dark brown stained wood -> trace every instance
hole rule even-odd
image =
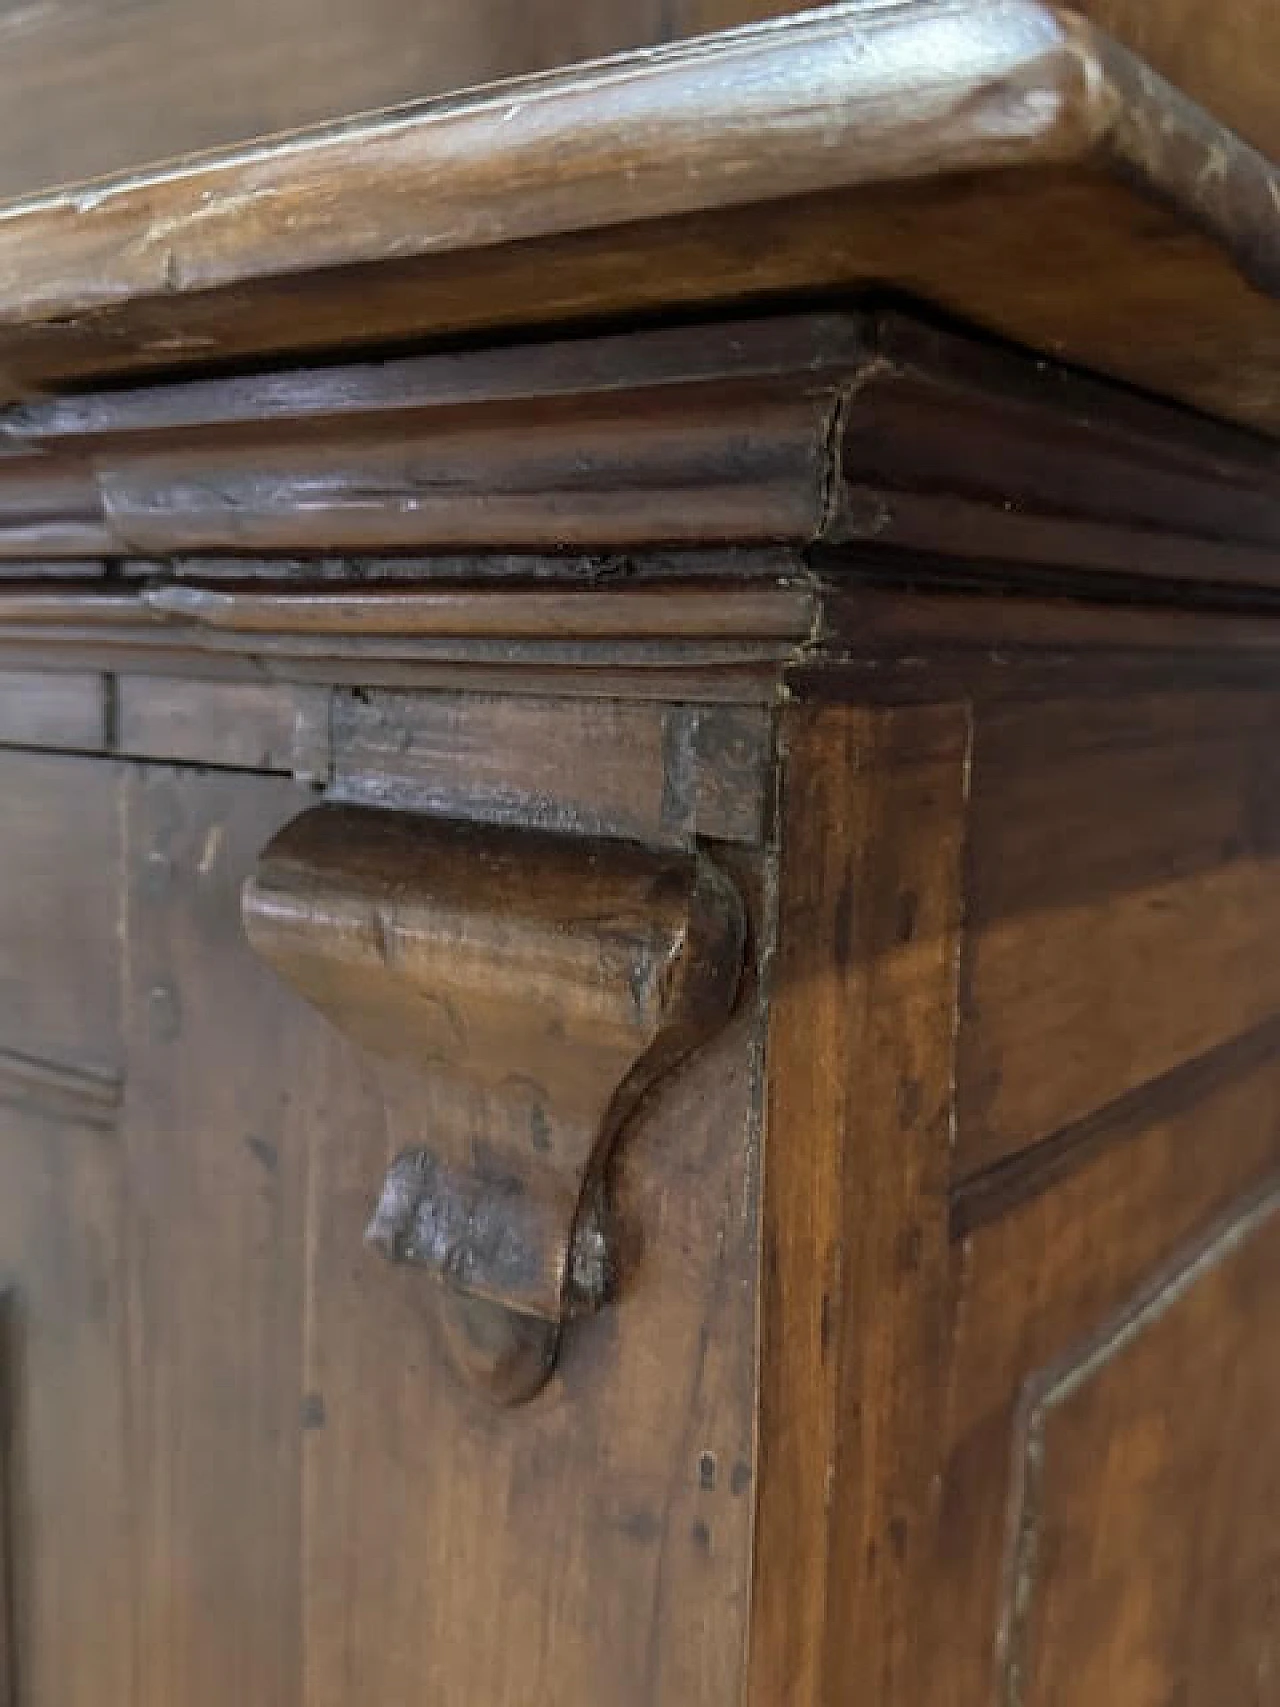
[[[360,582],[354,585],[199,582],[83,583],[33,581],[0,585],[0,627],[42,629],[159,629],[171,634],[253,635],[257,646],[282,638],[330,637],[334,643],[418,638],[572,644],[594,641],[799,642],[809,638],[814,626],[814,599],[807,584],[780,581],[732,589],[694,585],[602,590],[574,585],[562,588]]]
[[[14,6],[2,16],[5,44],[3,127],[0,131],[0,185],[7,197],[208,148],[509,76],[750,21],[789,9],[777,0],[537,0],[514,12],[500,0],[480,0],[462,12],[445,5],[373,0],[356,10],[321,0],[274,0],[266,9],[237,0],[219,14],[192,0],[139,4],[134,0],[64,0],[37,10]]]
[[[0,873],[0,1049],[38,1062],[112,1076],[120,1069],[119,1010],[121,838],[120,776],[113,766],[67,756],[0,751]]]
[[[104,677],[98,674],[48,676],[37,672],[0,670],[0,744],[24,747],[48,747],[93,752],[104,751],[106,744],[106,699]]]
[[[246,435],[248,443],[136,450],[114,468],[108,451],[98,474],[108,536],[139,556],[210,550],[365,550],[436,546],[448,550],[480,543],[535,548],[690,544],[714,538],[732,544],[811,537],[820,530],[825,434],[814,404],[802,396],[767,397],[743,387],[738,398],[714,398],[700,410],[694,397],[664,395],[620,422],[611,408],[558,421],[554,409],[511,409],[502,423],[431,422],[417,434],[411,420],[362,429],[361,441],[326,444],[322,438]],[[14,546],[31,556],[30,528],[20,527]],[[73,531],[67,545],[80,556],[87,547]]]
[[[18,1372],[17,1449],[11,1460],[21,1687],[38,1699],[70,1703],[207,1704],[235,1699],[352,1707],[454,1691],[498,1707],[563,1707],[596,1702],[603,1676],[621,1707],[717,1707],[740,1696],[747,1629],[754,1472],[755,1309],[763,1010],[751,988],[729,1028],[669,1077],[630,1122],[612,1193],[627,1249],[619,1301],[574,1333],[549,1391],[514,1419],[477,1402],[441,1361],[420,1275],[392,1270],[361,1246],[371,1189],[393,1152],[422,1139],[422,1096],[400,1092],[257,966],[237,927],[237,894],[262,842],[312,797],[287,779],[0,753],[4,798],[38,798],[37,775],[65,776],[44,811],[78,883],[98,883],[108,855],[88,837],[92,778],[112,780],[114,831],[126,841],[127,901],[108,938],[124,981],[98,1033],[123,1013],[124,1091],[64,1047],[58,1060],[0,1059],[0,1272],[13,1284],[20,1331],[4,1373]],[[92,968],[67,899],[42,925],[40,980],[54,974],[69,1013]],[[760,889],[758,859],[721,849],[746,894]],[[28,922],[0,909],[0,955]],[[106,894],[115,898],[123,859],[116,844]]]
[[[142,588],[136,607],[161,619],[240,634],[343,635],[369,639],[421,635],[457,638],[504,637],[514,641],[568,641],[590,638],[621,640],[808,640],[813,628],[813,599],[808,585],[778,583],[735,588],[730,598],[724,588],[531,589],[385,585],[352,587],[201,584],[189,581]],[[21,594],[0,598],[0,613],[21,609]]]
[[[1222,1069],[1125,1112],[1069,1173],[967,1234],[956,1253],[957,1300],[946,1410],[942,1532],[923,1643],[948,1661],[935,1671],[933,1699],[943,1707],[966,1707],[975,1700],[1075,1703],[1106,1664],[1109,1692],[1146,1707],[1181,1697],[1190,1704],[1267,1697],[1265,1668],[1274,1634],[1274,1455],[1258,1449],[1276,1427],[1271,1330],[1276,1252],[1274,1205],[1279,1155],[1274,1114],[1280,1087],[1273,1028],[1263,1047],[1222,1061]],[[1026,1457],[1024,1428],[1067,1369],[1081,1372],[1081,1385],[1046,1417],[1034,1559],[1011,1524],[1023,1502],[1016,1475]],[[1022,1675],[1013,1644],[1024,1635]]]
[[[0,355],[11,389],[100,372],[491,326],[875,281],[922,294],[1021,341],[1248,421],[1275,425],[1276,311],[1236,268],[1273,287],[1280,269],[1274,168],[1088,23],[1026,0],[960,8],[934,0],[890,7],[853,0],[789,20],[382,114],[13,203],[0,214]],[[1102,270],[1115,282],[1106,305],[1079,288]],[[1047,233],[1056,234],[1054,277],[1046,281],[1040,261]],[[1143,337],[1153,315],[1166,336]]]
[[[114,685],[114,751],[123,756],[205,764],[289,774],[306,781],[326,783],[330,772],[329,694],[323,689],[251,683],[229,683],[123,676]]]
[[[834,447],[840,470],[824,538],[936,549],[960,555],[1049,556],[1056,542],[1063,562],[1085,567],[1109,538],[1113,569],[1162,574],[1165,543],[1173,560],[1186,537],[1274,546],[1280,539],[1276,506],[1280,461],[1273,446],[1093,381],[1047,362],[1029,360],[892,315],[881,315],[867,328],[868,370],[851,380]],[[1198,577],[1211,580],[1231,558],[1209,552]]]
[[[423,579],[446,580],[462,547],[490,551],[646,547],[645,577],[677,570],[654,547],[755,545],[741,578],[768,575],[768,542],[834,545],[855,563],[858,549],[907,548],[1008,563],[1221,583],[1273,584],[1280,468],[1273,446],[1050,367],[888,315],[800,315],[82,395],[9,409],[0,421],[17,454],[2,465],[11,488],[8,522],[0,506],[0,552],[78,556],[87,526],[97,547],[119,556],[197,555],[180,575],[228,580],[234,569],[206,552],[279,553],[429,549],[455,556],[420,560]],[[512,579],[519,565],[497,558],[491,573]],[[525,573],[547,575],[554,565],[530,556]],[[60,475],[37,479],[45,449]],[[726,570],[703,552],[702,573]]]
[[[696,702],[771,699],[780,662],[803,650],[815,631],[818,605],[806,580],[778,579],[736,588],[732,597],[713,582],[624,587],[608,592],[589,585],[450,584],[289,582],[285,584],[172,582],[0,583],[0,663],[77,671],[97,667],[125,674],[223,676],[239,680],[510,692],[610,695]]]
[[[133,1272],[130,1375],[135,1463],[131,1508],[136,1564],[128,1611],[139,1641],[136,1683],[122,1698],[143,1707],[213,1707],[233,1699],[290,1704],[301,1700],[300,1429],[304,1319],[302,1256],[308,1212],[307,1147],[329,1113],[281,1012],[277,984],[253,959],[237,930],[238,890],[264,838],[307,799],[306,791],[282,779],[183,772],[130,766],[128,786],[129,856],[125,1005],[129,1070],[120,1120],[129,1179],[128,1234]]]
[[[936,1657],[918,1636],[938,1536],[935,1489],[947,1298],[947,1198],[968,725],[962,705],[880,712],[840,706],[805,706],[783,717],[785,776],[768,1062],[758,1499],[749,1702],[826,1707],[861,1691],[890,1707],[928,1700]]]
[[[1272,650],[1278,631],[1270,616],[1270,600],[1259,600],[1258,609],[1225,596],[1219,603],[1168,608],[1161,602],[1133,602],[1132,589],[1105,602],[1073,596],[1028,596],[1012,588],[993,592],[991,580],[974,580],[968,592],[903,590],[885,581],[882,562],[869,567],[878,584],[826,578],[821,603],[821,640],[796,658],[784,673],[789,692],[800,698],[819,697],[864,704],[935,703],[942,693],[1004,707],[1012,719],[1018,707],[1066,699],[1101,700],[1206,687],[1267,690],[1274,684]],[[930,578],[936,563],[918,564]]]
[[[1276,905],[1280,827],[1274,693],[1204,688],[1092,702],[1069,696],[987,713],[976,722],[968,861],[963,1024],[958,1069],[957,1170],[966,1174],[1051,1137],[1103,1106],[1263,1022],[1280,1009],[1280,916]]]
[[[551,828],[666,842],[686,841],[692,836],[757,843],[763,836],[770,761],[771,720],[763,707],[665,706],[619,700],[596,702],[448,694],[413,695],[339,691],[333,703],[333,791],[337,797],[377,805],[417,808],[498,822],[532,822]]]

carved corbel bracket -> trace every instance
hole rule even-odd
[[[615,1255],[604,1190],[607,1163],[620,1127],[654,1081],[725,1021],[733,1003],[743,962],[744,914],[736,889],[706,856],[523,829],[497,828],[373,808],[326,805],[306,812],[275,836],[245,888],[242,906],[250,944],[281,976],[358,1044],[422,1073],[423,1142],[393,1162],[366,1237],[393,1260],[421,1264],[440,1277],[450,1341],[471,1377],[504,1403],[530,1397],[550,1374],[566,1321],[602,1306],[613,1286]]]

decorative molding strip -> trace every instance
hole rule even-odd
[[[80,562],[88,552],[126,560],[324,556],[420,552],[474,556],[519,553],[719,550],[904,549],[1223,582],[1274,584],[1280,532],[1280,463],[1261,442],[1081,379],[890,317],[818,314],[92,394],[15,407],[0,417],[0,562]],[[221,621],[213,599],[174,594],[207,622]]]
[[[1274,422],[1274,391],[1238,376],[1245,343],[1274,371],[1274,327],[1226,259],[1274,286],[1280,271],[1277,169],[1084,20],[1030,0],[958,6],[953,0],[849,0],[812,12],[490,86],[28,199],[0,210],[0,365],[23,386],[155,364],[245,357],[447,329],[630,310],[680,300],[722,301],[771,290],[888,283],[930,294],[1011,337]],[[1134,336],[1134,320],[1077,309],[1038,272],[1038,290],[1001,287],[1035,252],[1032,232],[1055,231],[1060,270],[1077,297],[1086,265],[1139,309],[1144,275],[1163,274],[1158,304],[1173,320],[1156,340]],[[989,255],[979,266],[956,229],[956,202]],[[1179,350],[1194,329],[1204,333],[1193,364]],[[1005,228],[1017,237],[1006,269],[999,250]],[[1221,369],[1229,326],[1235,376]]]
[[[111,1129],[117,1124],[123,1088],[118,1078],[76,1066],[46,1061],[10,1050],[0,1049],[0,1103],[29,1110],[43,1117],[69,1121],[84,1126]]]
[[[282,977],[364,1049],[408,1067],[421,1082],[423,1144],[392,1165],[368,1237],[393,1260],[422,1264],[441,1280],[451,1335],[469,1373],[495,1397],[508,1402],[530,1397],[548,1378],[568,1319],[601,1308],[611,1296],[617,1257],[608,1209],[607,1165],[623,1124],[659,1078],[725,1022],[735,998],[744,958],[745,914],[737,892],[706,856],[523,829],[501,829],[369,808],[324,806],[295,819],[269,844],[243,894],[248,941]]]
[[[0,667],[90,669],[165,676],[228,675],[252,679],[411,688],[468,681],[513,691],[544,674],[576,692],[640,693],[643,697],[756,698],[767,694],[779,667],[816,639],[819,607],[816,594],[804,581],[775,580],[772,584],[619,586],[606,591],[578,586],[360,584],[346,588],[317,583],[65,582],[0,582]]]

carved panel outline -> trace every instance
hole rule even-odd
[[[1046,1458],[1046,1433],[1051,1414],[1171,1310],[1206,1275],[1243,1248],[1280,1210],[1280,1178],[1272,1177],[1241,1204],[1217,1219],[1208,1232],[1182,1249],[1107,1323],[1061,1358],[1033,1375],[1024,1387],[1015,1428],[1007,1552],[997,1631],[998,1699],[1002,1707],[1024,1707],[1030,1617],[1037,1594]]]

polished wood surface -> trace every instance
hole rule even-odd
[[[387,1707],[847,1707],[1213,1707],[1272,1698],[1280,1495],[1275,1460],[1280,995],[1275,890],[1279,496],[1277,413],[1275,170],[1220,121],[1271,148],[1264,28],[1243,65],[1219,14],[1188,0],[1090,14],[1175,79],[1176,89],[1080,17],[1019,0],[853,5],[153,169],[0,208],[0,1348],[0,1700],[8,1707]],[[716,3],[632,15],[544,7],[482,44],[493,9],[441,24],[433,77],[500,71],[741,20]],[[199,137],[231,66],[255,59],[228,133],[264,98],[269,68],[223,21],[189,131]],[[280,112],[311,112],[390,73],[372,50],[337,75],[277,79]],[[96,89],[67,159],[125,99],[127,80]],[[118,130],[121,155],[171,122],[154,103]],[[254,39],[278,44],[302,17],[280,3]],[[127,4],[77,38],[130,40]],[[340,39],[394,29],[388,0]],[[82,76],[71,53],[36,88]]]
[[[133,0],[92,7],[83,0],[46,0],[45,5],[14,5],[0,15],[4,60],[0,125],[0,194],[10,197],[301,126],[609,54],[644,48],[802,10],[793,0],[596,0],[537,0],[516,10],[492,0],[465,8],[376,0],[356,12],[326,0],[275,0],[266,8],[238,3],[215,16],[188,0],[142,5]],[[1073,9],[1088,16],[1256,146],[1274,156],[1278,151],[1272,80],[1277,20],[1268,0],[1078,0]]]
[[[419,1265],[442,1283],[438,1297],[473,1380],[504,1403],[525,1402],[546,1384],[571,1319],[601,1310],[621,1289],[619,1237],[603,1182],[620,1128],[657,1081],[723,1026],[734,1006],[742,970],[745,925],[741,898],[710,858],[558,835],[542,827],[480,829],[464,820],[351,805],[328,805],[306,812],[272,839],[242,895],[248,942],[284,980],[357,1044],[420,1075],[422,1140],[392,1163],[364,1238],[392,1261]]]
[[[615,59],[29,199],[0,209],[0,368],[11,391],[148,366],[164,367],[513,323],[522,325],[774,293],[889,286],[925,297],[1024,343],[1264,428],[1274,428],[1280,235],[1274,166],[1087,21],[1027,0],[959,8],[940,0],[893,6],[850,0],[846,4],[664,50]],[[1167,335],[1141,335],[1156,317]],[[1087,287],[1105,273],[1106,294]]]
[[[753,1658],[748,1699],[756,1707],[836,1703],[867,1687],[884,1703],[931,1700],[936,1658],[919,1640],[918,1611],[939,1539],[929,1418],[941,1403],[940,1324],[946,1310],[948,1157],[969,717],[963,705],[879,711],[814,704],[791,712],[781,730],[787,753],[773,994],[763,1223],[762,1350]]]
[[[572,1335],[548,1393],[518,1413],[503,1413],[450,1374],[419,1273],[392,1270],[360,1245],[371,1193],[393,1151],[421,1137],[420,1108],[257,964],[238,927],[239,891],[273,832],[307,805],[309,791],[288,779],[8,751],[0,755],[6,881],[0,935],[5,972],[38,930],[45,950],[1,1008],[0,1038],[34,1064],[21,1083],[0,1071],[0,1258],[18,1326],[4,1344],[12,1413],[9,1491],[17,1673],[32,1698],[93,1701],[109,1677],[120,1701],[212,1703],[240,1690],[263,1702],[351,1705],[423,1693],[516,1704],[595,1700],[602,1675],[621,1702],[732,1700],[743,1664],[752,1500],[752,1295],[761,1008],[749,992],[731,1026],[632,1121],[614,1183],[618,1223],[626,1230],[625,1331],[612,1311]],[[116,1099],[67,1100],[68,1079],[116,1073]]]
[[[235,566],[289,554],[432,552],[417,571],[440,582],[474,575],[468,561],[443,562],[440,553],[502,550],[524,554],[608,549],[860,545],[1210,582],[1274,582],[1280,464],[1272,446],[1046,365],[1038,368],[969,336],[930,329],[892,312],[794,315],[222,379],[89,391],[0,413],[0,560],[15,583],[36,564],[76,564],[90,551],[121,559],[179,556],[185,580],[197,580],[192,554],[228,556],[221,586],[145,594],[166,620],[266,632],[286,609],[267,588],[235,587]],[[289,603],[290,620],[312,632],[483,631],[482,600],[414,587],[351,590],[340,582]],[[666,609],[662,599],[587,597],[581,588],[575,608],[638,635]],[[762,585],[729,605],[710,600],[722,636],[748,632],[785,598]],[[502,630],[548,636],[558,627],[559,600],[539,594],[518,614],[512,558]],[[4,612],[18,615],[19,588],[7,587]],[[707,570],[723,569],[723,555],[704,554]]]

